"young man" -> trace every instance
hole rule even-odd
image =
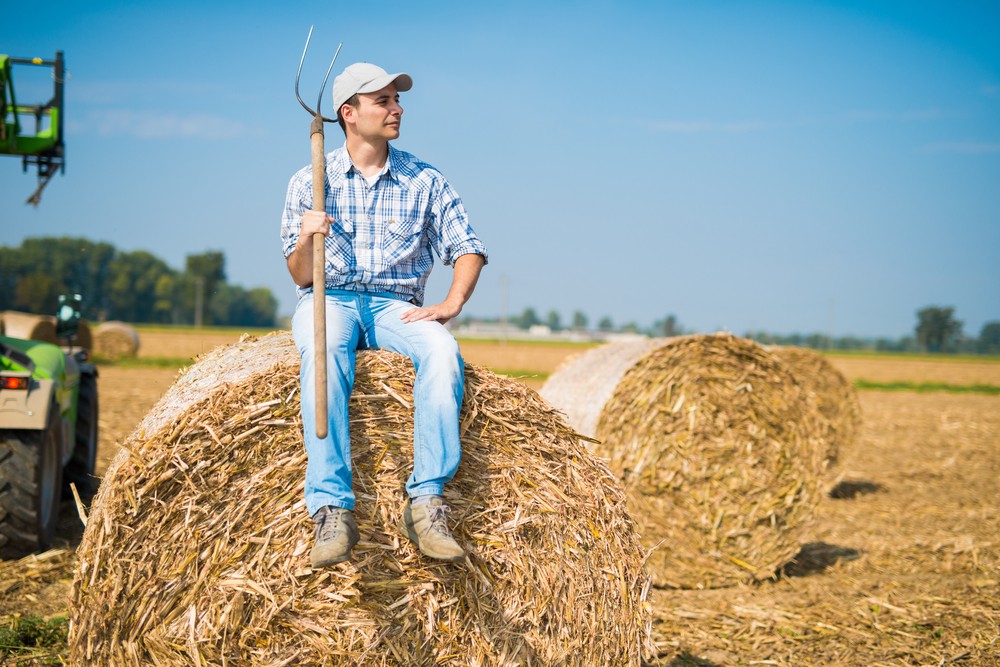
[[[356,63],[346,68],[333,82],[333,104],[347,141],[326,156],[325,212],[312,211],[311,166],[299,170],[289,182],[281,225],[283,252],[300,298],[292,321],[293,335],[301,356],[301,404],[307,460],[305,503],[315,522],[315,541],[310,560],[315,568],[348,560],[359,535],[354,520],[348,402],[353,387],[356,349],[387,349],[410,356],[416,370],[414,393],[414,469],[405,486],[410,502],[404,513],[403,530],[428,557],[460,562],[465,554],[450,533],[446,520],[448,509],[442,498],[443,487],[454,475],[460,462],[459,417],[464,388],[462,360],[457,343],[443,324],[458,315],[471,295],[487,258],[486,249],[469,224],[462,201],[439,171],[389,143],[399,136],[402,113],[398,94],[412,88],[412,78],[406,73],[389,74],[374,64]],[[325,238],[325,286],[327,346],[329,434],[324,440],[316,437],[315,411],[312,240],[317,231]],[[450,289],[442,303],[423,306],[425,285],[433,264],[432,250],[455,270]]]

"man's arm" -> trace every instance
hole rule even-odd
[[[457,316],[472,295],[486,260],[482,255],[471,253],[459,256],[454,262],[452,283],[447,296],[440,304],[411,309],[400,318],[407,323],[424,320],[435,320],[443,324]]]
[[[334,219],[322,212],[309,210],[303,213],[301,229],[293,251],[287,256],[287,266],[295,284],[303,288],[311,286],[313,281],[313,234],[318,232],[328,237],[330,233],[330,226]]]

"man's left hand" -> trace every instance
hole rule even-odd
[[[461,312],[461,308],[452,306],[446,301],[439,304],[410,309],[399,318],[406,323],[428,320],[433,320],[443,324],[455,317]]]

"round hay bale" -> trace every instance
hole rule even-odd
[[[568,424],[579,433],[593,439],[598,419],[604,406],[610,398],[623,374],[643,356],[663,342],[652,339],[612,342],[572,356],[565,360],[546,381],[538,393],[565,414]]]
[[[826,458],[830,466],[846,458],[852,450],[861,422],[861,411],[857,394],[850,382],[819,352],[806,348],[790,346],[775,346],[769,348],[793,372],[800,383],[810,394],[816,402],[820,413],[825,420],[828,428]]]
[[[55,317],[7,310],[3,312],[2,316],[4,324],[5,335],[14,338],[58,344],[56,334]]]
[[[16,311],[5,311],[0,314],[2,325],[2,334],[10,337],[62,345],[65,341],[58,338],[56,325],[57,321],[55,316],[33,314]],[[93,340],[90,328],[87,321],[80,319],[77,337],[74,341],[74,345],[88,351],[92,349]]]
[[[133,358],[137,356],[140,344],[140,339],[134,327],[127,323],[118,321],[109,321],[99,324],[94,333],[94,350],[95,354],[107,359]]]
[[[397,531],[406,500],[404,484],[412,466],[412,364],[390,352],[359,352],[351,413],[356,519],[362,537],[350,562],[317,571],[308,567],[313,528],[302,501],[305,460],[298,401],[298,355],[290,336],[284,332],[213,350],[185,372],[130,436],[99,487],[78,553],[71,609],[70,664],[161,665],[637,665],[649,649],[650,615],[642,549],[620,484],[601,461],[590,455],[554,410],[528,388],[468,364],[462,418],[463,460],[456,478],[446,487],[454,535],[470,554],[464,565],[431,561]]]
[[[790,371],[772,354],[754,342],[725,334],[676,337],[643,357],[625,373],[597,421],[595,453],[608,459],[611,470],[622,478],[645,546],[654,549],[647,563],[655,586],[684,588],[716,588],[769,578],[799,551],[803,534],[820,498],[820,480],[825,453],[816,407]]]

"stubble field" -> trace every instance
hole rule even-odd
[[[863,420],[859,443],[841,469],[842,481],[820,506],[808,540],[798,558],[776,580],[753,586],[705,591],[653,590],[654,638],[658,653],[649,664],[658,666],[801,665],[978,665],[1000,666],[1000,396],[968,392],[860,391]],[[18,614],[48,617],[65,615],[74,563],[73,549],[82,531],[74,503],[63,505],[61,537],[56,549],[40,557],[0,563],[0,624]],[[102,473],[124,439],[178,376],[179,366],[121,365],[100,367],[100,453],[97,472]],[[836,356],[830,360],[850,380],[892,383],[1000,386],[1000,362]],[[583,351],[584,347],[461,341],[465,361],[507,373],[537,390],[565,358]],[[238,340],[238,332],[143,332],[140,357],[188,360],[217,346]]]

